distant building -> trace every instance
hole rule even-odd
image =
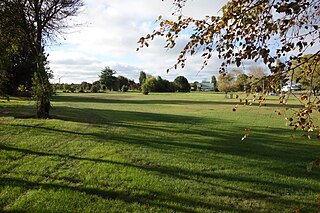
[[[291,85],[287,85],[281,88],[281,91],[284,92],[288,92],[292,91],[301,90],[301,86],[297,84],[293,84],[290,86]]]
[[[197,89],[200,91],[212,91],[216,88],[215,87],[214,83],[197,83],[196,86],[197,84]]]

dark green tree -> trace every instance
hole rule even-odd
[[[127,92],[129,84],[129,79],[123,76],[118,76],[117,79],[119,88],[122,92],[126,92],[124,91],[123,90],[124,88]]]
[[[191,88],[189,83],[187,79],[183,76],[179,76],[177,77],[176,77],[173,83],[174,83],[176,90],[176,91],[183,92],[190,92],[190,90]]]
[[[87,82],[83,81],[85,82],[81,82],[79,89],[79,93],[80,91],[85,92],[91,89],[91,85]]]
[[[100,83],[101,85],[106,87],[110,91],[115,88],[117,82],[117,78],[113,75],[116,74],[116,71],[112,70],[110,67],[106,66],[101,72],[100,77]]]
[[[19,20],[14,27],[20,33],[16,35],[10,34],[6,36],[13,36],[15,41],[19,40],[21,38],[26,39],[26,43],[30,45],[30,53],[33,63],[34,71],[32,83],[33,83],[33,93],[37,103],[37,114],[38,118],[48,118],[50,109],[50,99],[52,90],[49,79],[52,75],[48,66],[47,58],[45,52],[44,53],[45,46],[48,42],[53,40],[57,34],[63,33],[63,30],[70,25],[68,25],[68,18],[75,16],[83,5],[82,0],[57,0],[53,1],[31,0],[3,0],[1,3],[1,7],[8,8],[14,12],[11,12],[17,15],[13,16],[8,16],[8,22],[13,23]],[[15,42],[16,48],[19,48],[19,42]]]
[[[139,77],[139,82],[140,86],[142,86],[144,82],[147,78],[147,76],[145,72],[143,71],[141,71]]]
[[[157,78],[157,92],[175,92],[175,85],[171,82],[167,81],[169,80],[163,79],[159,76]]]
[[[99,92],[100,88],[101,90],[101,86],[100,81],[97,81],[93,82],[93,83],[90,89],[92,93],[96,93]]]
[[[215,84],[214,85],[213,91],[214,90],[218,89],[217,88],[217,80],[215,75],[214,74],[211,78],[211,83]]]
[[[34,57],[31,53],[31,45],[28,41],[26,36],[21,29],[23,27],[27,28],[27,24],[24,22],[24,18],[23,14],[21,10],[20,4],[12,2],[10,5],[6,1],[2,1],[0,7],[0,67],[1,79],[0,84],[1,90],[3,94],[12,95],[17,95],[18,91],[18,87],[23,87],[27,89],[27,90],[31,90],[32,83],[31,78],[32,78],[35,66],[34,65]]]

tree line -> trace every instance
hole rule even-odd
[[[139,75],[139,81],[138,83],[123,76],[115,76],[116,71],[107,66],[100,72],[99,80],[89,83],[84,81],[80,84],[55,84],[54,87],[56,90],[60,90],[64,92],[93,92],[116,91],[126,92],[129,90],[138,90],[147,95],[150,92],[183,92],[198,91],[202,90],[201,84],[210,84],[210,91],[223,92],[227,94],[229,92],[262,92],[266,90],[276,93],[281,93],[282,88],[284,85],[282,81],[279,81],[278,84],[273,83],[273,89],[269,88],[271,84],[269,77],[268,79],[267,69],[260,66],[251,66],[247,73],[238,68],[234,68],[229,72],[225,73],[221,73],[216,77],[214,74],[211,78],[211,82],[205,80],[200,83],[196,81],[190,84],[185,76],[178,76],[172,82],[164,79],[160,76],[155,77],[146,73],[142,70]],[[300,88],[309,87],[311,82],[309,78],[301,78],[299,72],[295,72],[292,82],[300,84]],[[319,87],[320,79],[319,76],[313,79],[314,91],[318,93]],[[305,57],[311,57],[309,55]]]
[[[129,90],[133,90],[140,91],[144,94],[148,94],[150,92],[190,92],[190,85],[187,79],[183,76],[179,76],[172,82],[161,78],[160,76],[156,77],[147,74],[143,71],[140,72],[139,83],[137,83],[133,80],[131,80],[124,76],[115,76],[116,71],[107,66],[101,71],[99,76],[99,80],[95,81],[92,83],[85,82],[85,81],[80,84],[65,84],[67,83],[59,84],[54,84],[54,89],[59,90],[65,92],[81,92],[79,93],[88,92],[96,93],[98,92],[113,91],[117,91],[126,92]]]

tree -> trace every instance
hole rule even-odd
[[[217,80],[214,74],[211,78],[211,83],[215,84],[214,85],[213,91],[214,90],[218,89],[217,88]]]
[[[101,90],[101,86],[100,81],[97,81],[93,82],[93,83],[90,90],[91,90],[92,93],[96,93],[99,92],[100,88]]]
[[[110,67],[106,66],[101,72],[100,76],[100,82],[102,86],[104,86],[111,91],[115,86],[116,84],[117,78],[113,75],[116,74],[116,71],[112,70]]]
[[[174,82],[173,82],[175,86],[177,91],[180,92],[190,92],[190,90],[191,88],[189,83],[187,79],[183,76],[179,76],[175,78]]]
[[[265,87],[267,79],[265,78],[266,76],[266,69],[260,66],[251,66],[249,69],[249,73],[248,73],[250,77],[250,80],[247,82],[250,87],[252,91],[261,92],[265,90]]]
[[[228,94],[226,93],[233,91],[234,89],[234,78],[230,73],[226,74],[223,73],[219,74],[218,79],[218,90],[221,92],[225,92],[226,96]]]
[[[128,89],[129,81],[126,77],[122,76],[118,76],[117,79],[119,87],[119,89],[123,92],[124,92],[123,89],[123,88],[127,91]]]
[[[75,16],[83,5],[82,0],[57,0],[53,1],[31,0],[3,0],[0,7],[11,8],[17,15],[8,18],[10,19],[10,24],[16,22],[17,17],[21,18],[17,25],[13,27],[20,32],[18,35],[23,35],[30,47],[30,56],[31,54],[34,68],[33,81],[33,92],[37,102],[37,114],[38,118],[48,118],[50,109],[50,98],[52,89],[48,79],[52,76],[48,67],[47,57],[44,51],[46,45],[51,39],[51,41],[67,27],[68,27],[68,18]],[[19,40],[20,37],[15,39],[15,40]]]
[[[0,68],[1,78],[0,85],[2,94],[13,95],[17,95],[18,91],[18,87],[22,86],[26,88],[27,90],[31,90],[32,83],[31,79],[33,75],[34,68],[33,62],[34,58],[31,53],[31,45],[28,41],[26,35],[22,33],[21,27],[25,25],[23,13],[21,13],[21,8],[17,6],[13,7],[13,3],[9,5],[6,1],[2,1],[0,7]]]
[[[300,63],[303,63],[303,65],[296,68],[292,69],[291,74],[292,82],[297,84],[301,84],[302,87],[310,89],[313,92],[314,96],[318,95],[318,94],[320,90],[320,56],[315,56],[314,58],[312,54],[309,54],[304,56],[299,60],[301,61],[295,61],[293,62],[293,66],[295,66]],[[310,61],[309,58],[313,58]]]
[[[176,90],[176,88],[173,82],[169,82],[168,80],[164,79],[162,79],[159,75],[157,78],[150,76],[144,81],[144,82],[141,87],[141,91],[145,94],[151,92],[175,92]]]
[[[140,86],[143,84],[147,77],[146,73],[142,71],[141,71],[139,76],[139,80]]]
[[[83,81],[85,82],[83,82],[80,84],[79,93],[81,91],[85,92],[89,90],[90,90],[91,85],[87,82]]]
[[[141,87],[142,93],[144,94],[148,94],[150,92],[156,92],[157,90],[157,79],[153,77],[148,77],[144,82]]]
[[[260,79],[264,77],[265,75],[266,77],[266,69],[260,66],[251,66],[249,69],[249,73],[247,73],[257,79]]]
[[[149,46],[149,42],[158,36],[166,37],[165,48],[171,48],[175,47],[178,37],[190,29],[192,33],[189,40],[181,51],[176,63],[171,67],[177,69],[179,66],[184,67],[188,56],[196,53],[201,52],[203,59],[203,67],[207,65],[216,50],[219,58],[223,59],[220,71],[225,73],[227,65],[236,64],[239,68],[244,60],[262,61],[270,69],[271,74],[268,78],[269,88],[273,88],[274,83],[278,86],[280,79],[284,84],[290,77],[290,70],[301,67],[306,61],[300,63],[295,66],[291,66],[294,60],[301,61],[302,55],[320,41],[320,15],[319,10],[320,0],[295,0],[291,1],[285,0],[274,1],[258,0],[230,0],[222,7],[222,16],[207,16],[201,19],[182,16],[182,11],[187,0],[175,0],[174,4],[177,8],[175,13],[177,18],[176,20],[165,20],[159,15],[159,28],[146,36],[139,39],[140,47]],[[307,136],[311,132],[315,132],[319,127],[315,125],[311,117],[313,111],[315,111],[320,107],[316,97],[312,97],[311,93],[307,93],[302,96],[303,104],[301,111],[307,113],[299,113],[296,115],[303,120],[302,124],[296,123],[297,127],[307,131]],[[315,54],[307,60],[320,56],[320,50],[316,50]],[[275,40],[278,45],[273,45]],[[286,60],[282,56],[288,56]],[[308,76],[310,72],[304,72]],[[280,101],[282,104],[286,101]]]
[[[129,88],[127,89],[132,90],[138,90],[138,85],[133,81],[135,80],[129,80]]]
[[[235,84],[235,90],[238,91],[247,91],[249,89],[250,92],[250,85],[248,83],[248,76],[246,74],[242,73],[243,74],[239,74],[236,79]]]

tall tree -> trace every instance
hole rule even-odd
[[[215,84],[214,85],[213,91],[214,90],[218,89],[217,88],[217,80],[215,75],[214,74],[211,78],[211,83]]]
[[[141,71],[139,77],[139,83],[141,87],[142,85],[147,78],[147,76],[145,72],[143,71]]]
[[[34,0],[2,0],[3,6],[14,9],[18,13],[22,20],[20,26],[15,26],[25,37],[31,48],[31,53],[33,57],[34,70],[33,81],[33,85],[34,95],[37,101],[37,116],[40,118],[45,118],[49,117],[50,104],[51,88],[49,80],[51,74],[48,68],[47,58],[44,49],[45,45],[50,41],[52,41],[58,34],[63,33],[68,26],[68,18],[77,15],[79,10],[83,5],[82,0],[56,0],[52,1]],[[15,21],[15,17],[12,17],[11,23]]]
[[[248,81],[248,82],[250,86],[253,91],[260,92],[264,90],[265,90],[266,80],[266,69],[260,66],[253,66],[249,67],[249,73],[248,73],[250,77],[250,81]]]
[[[33,64],[34,58],[31,53],[31,45],[28,41],[26,36],[21,29],[22,26],[27,27],[24,21],[24,17],[20,7],[8,4],[4,1],[2,1],[0,7],[0,71],[2,78],[0,84],[2,92],[8,95],[17,95],[18,87],[21,85],[30,90],[31,89],[32,81],[31,80],[34,69],[34,65]]]
[[[112,70],[110,67],[106,66],[101,72],[100,76],[100,83],[103,87],[104,86],[111,91],[114,88],[117,81],[117,78],[113,75],[116,74],[116,71]]]

